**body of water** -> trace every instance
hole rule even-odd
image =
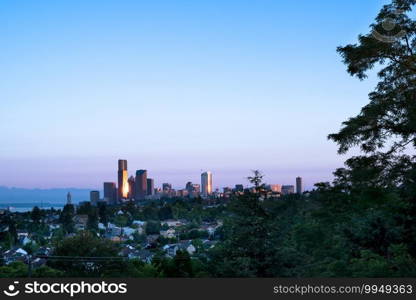
[[[0,203],[0,209],[8,209],[13,212],[25,212],[30,211],[34,208],[33,207],[37,206],[42,209],[48,209],[52,208],[57,209],[61,209],[64,207],[65,203]]]
[[[89,190],[85,189],[68,188],[46,189],[31,189],[0,187],[0,209],[5,209],[10,208],[11,211],[20,212],[31,211],[34,206],[45,209],[55,208],[56,209],[62,209],[65,204],[66,204],[68,191],[72,196],[72,203],[76,204],[82,201],[89,201]]]

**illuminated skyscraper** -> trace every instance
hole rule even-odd
[[[135,199],[138,200],[144,200],[147,194],[147,171],[145,170],[138,170],[136,171],[135,186]]]
[[[120,160],[122,159],[118,160],[118,196],[119,200],[128,198],[129,191],[128,180],[127,164],[127,160]]]
[[[212,194],[212,173],[208,171],[201,174],[201,179],[202,195],[203,197],[207,197]]]
[[[301,177],[297,177],[296,180],[296,193],[298,194],[302,194],[303,192],[302,178]]]
[[[115,205],[117,202],[117,191],[116,184],[113,182],[104,182],[104,201],[110,205]]]
[[[282,193],[282,186],[279,184],[271,184],[270,187],[271,191],[277,193]]]

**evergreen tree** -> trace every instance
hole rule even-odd
[[[71,233],[74,232],[75,228],[74,229],[75,224],[74,223],[75,209],[73,205],[71,204],[66,204],[63,208],[63,209],[60,215],[60,222],[62,225],[63,230],[67,233]]]

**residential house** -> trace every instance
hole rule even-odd
[[[170,227],[176,227],[183,226],[184,224],[183,222],[179,220],[169,219],[167,220],[161,221],[161,225],[165,225],[165,224]]]
[[[18,247],[14,247],[14,248],[8,250],[3,253],[3,260],[6,265],[17,261],[26,262],[28,253],[24,250],[23,249]]]
[[[147,250],[138,250],[137,253],[138,257],[137,258],[144,262],[149,264],[151,263],[154,256],[155,255],[151,252]]]
[[[169,230],[161,230],[160,233],[164,238],[174,238],[176,237],[176,233],[175,229],[171,228],[167,229]]]
[[[194,245],[192,244],[192,240],[187,240],[185,241],[180,241],[178,244],[179,249],[185,251],[187,251],[189,255],[193,255],[195,253],[196,249]]]
[[[166,255],[166,256],[170,257],[174,257],[179,249],[178,245],[176,244],[165,244],[162,249],[165,251]]]
[[[88,219],[88,215],[76,215],[74,218],[75,225],[75,229],[78,230],[85,230],[87,227]]]

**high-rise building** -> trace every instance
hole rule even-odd
[[[134,176],[130,176],[128,180],[129,188],[129,193],[128,198],[131,199],[135,199],[135,178]]]
[[[100,195],[99,191],[90,191],[90,200],[92,206],[93,204],[95,207],[100,200]]]
[[[145,170],[138,170],[136,171],[135,186],[135,199],[138,200],[144,200],[147,194],[147,171]]]
[[[211,195],[212,193],[212,173],[208,171],[201,174],[201,179],[202,195],[203,197],[207,197]]]
[[[111,205],[115,205],[117,202],[117,192],[116,183],[112,182],[104,182],[104,200],[107,204]]]
[[[193,186],[192,182],[187,182],[185,188],[188,192],[188,194],[191,194],[193,191]]]
[[[231,193],[232,191],[233,190],[229,187],[224,187],[223,190],[224,195],[226,193]]]
[[[293,194],[294,192],[294,186],[292,185],[283,185],[282,188],[282,194],[284,195]]]
[[[120,160],[122,159],[118,160],[118,196],[119,200],[128,198],[129,192],[128,178],[127,165],[127,160]]]
[[[200,185],[201,184],[192,184],[194,193],[196,193],[198,196],[201,190]]]
[[[277,193],[282,193],[282,186],[279,184],[271,184],[270,187],[271,191]]]
[[[150,178],[147,178],[147,195],[152,196],[154,195],[154,179]]]
[[[172,185],[168,183],[164,183],[163,182],[162,187],[163,192],[170,192],[171,188],[172,190]]]
[[[187,182],[185,189],[187,190],[187,194],[190,198],[194,198],[199,196],[200,192],[200,185],[198,184],[194,184],[191,182]]]
[[[300,177],[296,177],[296,193],[298,194],[302,194],[303,192],[302,178]]]
[[[236,184],[235,187],[235,191],[238,192],[243,192],[244,190],[244,186],[241,184]]]

